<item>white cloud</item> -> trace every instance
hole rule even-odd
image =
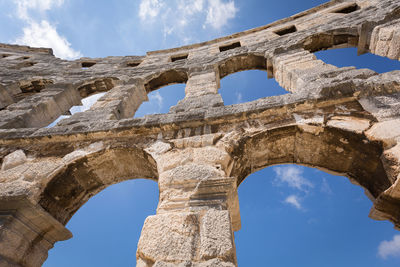
[[[44,12],[49,10],[53,7],[55,6],[57,7],[61,6],[64,2],[64,0],[14,0],[14,2],[17,6],[17,16],[21,19],[25,20],[29,20],[30,18],[29,13],[28,15],[28,10],[35,10],[40,12]]]
[[[276,180],[280,183],[287,183],[289,187],[291,187],[301,191],[307,192],[309,188],[313,188],[314,186],[310,181],[303,177],[303,173],[302,169],[296,166],[286,166],[282,167],[277,167],[273,168],[273,169],[276,174]]]
[[[35,22],[36,21],[31,21],[28,26],[23,28],[23,35],[16,39],[15,43],[22,45],[27,45],[35,47],[49,47],[53,49],[55,56],[66,59],[73,59],[78,58],[82,56],[79,52],[72,49],[71,44],[67,41],[65,37],[59,35],[55,27],[51,25],[47,20],[43,20],[39,23]]]
[[[158,107],[158,111],[160,111],[162,107],[163,103],[163,98],[158,91],[154,91],[156,92],[150,95],[149,96],[150,100],[152,100],[156,103]]]
[[[234,1],[222,2],[220,1],[222,0],[208,0],[209,5],[208,8],[207,13],[206,24],[212,25],[211,26],[216,29],[219,29],[227,24],[228,20],[233,19],[235,16],[237,11],[238,11],[235,5]]]
[[[236,92],[236,103],[238,104],[243,102],[242,94],[240,92]]]
[[[178,10],[188,15],[192,15],[203,11],[204,1],[205,0],[179,0],[178,3]]]
[[[65,59],[74,59],[82,56],[80,52],[73,49],[65,37],[59,34],[55,26],[50,24],[51,23],[43,18],[40,22],[31,16],[30,12],[35,11],[40,13],[40,17],[43,17],[45,12],[50,10],[55,7],[60,7],[64,2],[64,0],[13,0],[17,7],[17,12],[16,14],[18,18],[26,22],[28,24],[23,29],[23,35],[17,38],[14,42],[20,45],[26,45],[34,47],[41,47],[52,48],[55,56]]]
[[[164,4],[162,0],[142,0],[139,7],[139,17],[143,20],[154,18],[159,15],[160,12]]]
[[[150,29],[148,25],[153,24],[161,27],[164,35],[164,39],[170,35],[175,34],[177,38],[181,39],[191,40],[197,32],[196,31],[199,25],[203,25],[203,28],[211,27],[218,30],[227,24],[229,20],[234,18],[238,10],[235,6],[234,0],[230,0],[226,2],[219,0],[141,0],[138,13],[139,17],[146,29]]]
[[[400,257],[400,235],[395,235],[391,241],[382,241],[379,246],[378,249],[378,254],[381,258],[386,259],[391,256],[392,257]]]
[[[302,204],[301,206],[300,199],[295,195],[291,195],[287,197],[284,202],[291,205],[300,210],[302,209]]]
[[[321,187],[321,192],[326,194],[331,195],[333,194],[333,192],[326,178],[324,176],[323,179]]]

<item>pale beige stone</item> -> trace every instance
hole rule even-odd
[[[25,153],[21,150],[17,150],[12,153],[6,156],[3,160],[2,167],[1,165],[1,170],[4,171],[8,170],[25,163],[27,160]]]
[[[138,257],[147,260],[151,260],[152,262],[161,261],[185,261],[192,260],[196,253],[195,243],[198,238],[199,230],[199,217],[194,213],[169,213],[167,214],[160,214],[148,217],[145,222],[142,230],[142,234],[139,240],[137,253]]]
[[[233,240],[233,233],[231,227],[230,217],[228,211],[222,211],[210,209],[203,215],[201,222],[200,231],[200,257],[203,259],[221,258],[235,262],[235,256]]]
[[[360,134],[362,133],[369,128],[370,124],[369,120],[351,117],[340,116],[336,116],[331,118],[330,118],[328,122],[327,121],[327,126],[343,129],[348,131],[352,131]]]
[[[146,220],[137,250],[137,266],[233,267],[237,265],[233,235],[241,226],[237,188],[249,175],[268,166],[295,163],[317,168],[333,174],[348,176],[352,183],[362,187],[373,203],[370,216],[379,220],[390,220],[400,230],[399,204],[400,200],[399,178],[400,104],[400,70],[379,74],[371,70],[352,67],[336,67],[315,58],[314,51],[357,46],[359,54],[369,52],[394,59],[400,59],[400,21],[397,16],[400,3],[396,0],[333,1],[272,24],[197,44],[157,51],[151,51],[142,56],[83,58],[72,61],[54,58],[51,49],[0,44],[0,157],[2,164],[0,176],[0,266],[36,267],[42,264],[54,242],[72,237],[64,226],[78,209],[91,197],[112,184],[136,178],[150,179],[158,183],[160,191],[157,213]],[[254,69],[265,71],[290,93],[227,106],[218,92],[221,79],[234,73]],[[164,86],[176,83],[186,83],[185,96],[165,114],[155,114],[133,119],[138,107],[148,99],[148,94]],[[62,120],[53,128],[44,128],[59,116],[68,114],[70,108],[81,103],[82,98],[101,92],[105,93],[88,111],[76,113]]]
[[[396,137],[397,139],[400,135],[400,119],[393,119],[395,120],[391,120],[380,122],[375,124],[366,132],[366,136],[371,140],[377,140],[385,142],[386,146],[391,146],[395,144],[396,142]]]

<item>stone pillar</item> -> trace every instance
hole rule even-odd
[[[150,147],[148,151],[156,160],[158,165],[160,196],[157,214],[146,219],[138,245],[137,256],[137,267],[151,266],[155,267],[166,266],[237,266],[233,232],[240,229],[240,219],[236,179],[229,176],[232,161],[223,148],[213,145],[216,135],[205,135],[176,140],[171,143],[158,142]]]
[[[10,199],[6,200],[0,200],[0,266],[9,267],[40,267],[47,258],[48,250],[52,248],[55,242],[71,238],[72,234],[60,223],[50,215],[39,207],[32,205],[29,201],[20,199]]]
[[[371,53],[381,56],[396,60],[400,60],[400,19],[391,21],[382,25],[376,26],[372,31],[372,33],[366,32],[365,35],[367,36],[366,39],[370,39],[370,43],[369,47]]]
[[[195,72],[191,73],[186,85],[185,90],[185,97],[182,101],[181,99],[176,106],[171,107],[170,112],[183,112],[195,109],[204,108],[223,106],[223,101],[221,95],[217,93],[220,86],[219,74],[213,69],[204,70],[201,72]]]

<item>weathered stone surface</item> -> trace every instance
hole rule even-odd
[[[89,198],[111,184],[134,178],[147,178],[158,182],[160,190],[157,214],[148,218],[144,225],[137,252],[137,266],[233,267],[237,265],[233,233],[241,228],[237,187],[251,173],[271,165],[294,163],[318,168],[328,172],[347,176],[353,183],[363,187],[374,204],[369,215],[376,220],[390,220],[400,230],[400,103],[400,70],[379,74],[369,69],[339,68],[317,59],[313,53],[320,50],[356,46],[360,54],[369,52],[399,60],[400,4],[398,0],[334,0],[315,8],[265,26],[198,44],[165,50],[148,52],[145,56],[86,58],[70,61],[55,58],[49,49],[0,44],[0,157],[2,166],[0,176],[0,266],[41,266],[54,242],[72,236],[63,226]],[[257,69],[265,71],[290,93],[239,104],[225,106],[218,92],[220,79],[234,72]],[[142,118],[132,118],[138,107],[148,99],[147,94],[163,86],[175,83],[186,83],[185,97],[166,114],[149,115]],[[106,92],[90,109],[60,121],[54,128],[44,128],[62,114],[67,114],[71,106],[79,104],[82,98],[100,92]]]
[[[195,213],[168,213],[148,217],[145,222],[142,230],[142,234],[139,240],[137,253],[138,257],[145,261],[154,262],[162,260],[172,262],[181,262],[193,260],[197,252],[196,243],[198,238],[199,228],[199,216]]]
[[[382,122],[377,123],[372,126],[371,129],[366,132],[366,136],[371,140],[376,140],[383,141],[387,146],[391,146],[395,144],[400,137],[400,119],[392,119],[394,120],[390,120]]]
[[[3,162],[1,168],[2,171],[7,171],[5,170],[11,169],[26,162],[27,160],[25,153],[21,150],[17,150],[10,154],[5,157],[4,156]]]
[[[362,133],[369,128],[370,125],[370,121],[366,119],[355,118],[340,116],[337,116],[330,118],[328,122],[327,121],[327,126],[333,127],[346,130],[347,131],[352,131],[357,133],[360,134]]]
[[[222,258],[226,260],[226,261],[235,262],[235,256],[233,240],[233,231],[232,231],[229,213],[228,211],[222,211],[210,209],[203,216],[201,225],[200,236],[200,241],[201,245],[200,252],[200,258],[205,259]]]

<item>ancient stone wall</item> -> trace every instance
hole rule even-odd
[[[54,242],[71,238],[71,234],[64,226],[77,210],[93,195],[112,184],[133,178],[146,178],[158,181],[160,192],[157,214],[146,218],[138,246],[137,266],[237,266],[233,233],[241,228],[237,187],[251,173],[274,164],[291,163],[302,164],[346,176],[354,183],[362,186],[372,202],[370,217],[379,220],[389,220],[400,229],[400,70],[379,74],[369,69],[339,68],[316,59],[313,53],[320,50],[356,46],[360,54],[369,52],[396,60],[400,58],[400,2],[396,0],[336,0],[271,24],[207,42],[173,49],[150,52],[143,56],[89,58],[67,61],[54,57],[51,50],[0,44],[0,266],[41,266]],[[218,92],[220,79],[230,74],[249,69],[264,70],[291,94],[262,98],[248,103],[225,106]],[[133,115],[149,93],[163,86],[175,83],[186,83],[185,97],[166,114],[150,115],[133,119]],[[107,92],[88,111],[77,113],[59,122],[52,128],[45,127],[84,98],[98,92]]]

